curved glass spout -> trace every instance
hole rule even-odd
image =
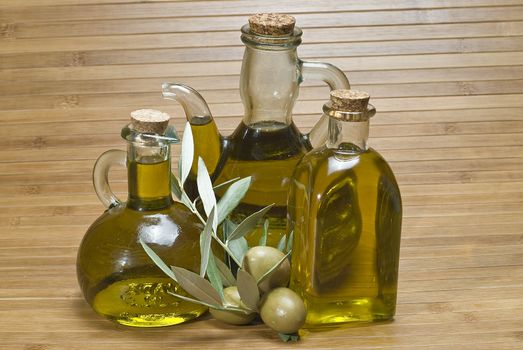
[[[177,101],[184,109],[187,121],[189,121],[193,135],[194,145],[194,157],[191,172],[184,188],[191,198],[195,198],[197,195],[196,180],[198,157],[203,159],[210,175],[214,178],[217,168],[221,158],[223,146],[221,136],[207,104],[203,98],[197,91],[190,87],[182,84],[170,83],[162,83],[162,93],[164,98]]]
[[[187,85],[172,83],[162,83],[162,93],[164,98],[177,101],[184,109],[188,121],[192,124],[203,124],[201,120],[197,121],[192,119],[202,119],[207,121],[212,118],[208,105],[201,95],[195,90]]]

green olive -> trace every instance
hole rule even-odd
[[[243,260],[242,265],[245,270],[254,277],[257,281],[286,255],[275,248],[267,246],[256,246],[249,249],[246,253]],[[287,286],[290,276],[290,263],[288,259],[285,259],[275,271],[267,278],[262,281],[258,286],[261,292],[265,293],[275,288]]]
[[[288,334],[292,334],[296,332],[305,324],[306,312],[305,306],[302,300],[295,292],[288,288],[276,288],[267,294],[261,304],[260,315],[264,323],[272,329],[280,333]]]
[[[210,308],[209,311],[214,318],[220,321],[228,324],[237,325],[244,325],[249,323],[255,318],[256,314],[252,312],[248,313],[244,313],[239,311],[222,310]],[[233,307],[240,308],[247,310],[247,307],[242,303],[236,286],[232,286],[224,289],[224,305]]]

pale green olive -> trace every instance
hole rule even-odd
[[[272,329],[280,333],[289,334],[295,333],[305,324],[306,312],[305,306],[302,300],[295,292],[288,288],[276,288],[267,294],[261,304],[260,315],[264,323]]]
[[[249,249],[246,253],[243,260],[242,265],[245,270],[254,277],[256,281],[259,281],[261,277],[283,258],[285,254],[275,248],[267,246],[256,246]],[[262,281],[258,286],[261,292],[265,293],[275,288],[287,286],[290,276],[290,263],[288,259],[285,259],[275,271],[267,278]]]
[[[209,311],[214,318],[220,321],[228,324],[237,325],[244,325],[249,323],[255,318],[256,314],[253,312],[245,313],[238,311],[221,310],[217,309],[210,308]],[[236,286],[232,286],[224,289],[224,305],[247,310],[247,307],[242,303]]]

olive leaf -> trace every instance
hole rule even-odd
[[[234,177],[236,178],[231,179],[217,185],[213,186],[213,190],[216,191],[240,179],[239,177]],[[194,202],[197,202],[199,199],[200,201],[200,196],[197,196],[194,200]]]
[[[228,219],[225,219],[223,223],[222,228],[224,236],[225,241],[228,241],[230,236],[236,229],[238,225],[235,224],[235,223]]]
[[[289,235],[289,237],[287,241],[286,249],[285,249],[287,253],[291,251],[292,249],[293,242],[294,236],[294,231],[292,230]]]
[[[209,261],[212,235],[211,236],[213,226],[215,207],[213,207],[210,215],[205,224],[204,229],[200,235],[200,253],[201,257],[200,272],[200,277],[205,277]]]
[[[222,222],[239,203],[246,193],[251,183],[251,178],[250,176],[239,180],[233,183],[227,190],[223,196],[222,196],[217,205],[218,211],[218,225]]]
[[[240,312],[247,315],[251,313],[253,311],[244,309],[244,308],[227,305],[221,304],[223,305],[212,305],[203,301],[196,299],[190,298],[183,295],[167,291],[167,294],[174,296],[183,300],[189,301],[189,302],[202,305],[214,309],[230,311]]]
[[[161,139],[166,139],[171,143],[178,143],[179,141],[179,137],[175,127],[171,125],[168,125],[163,136],[165,136]]]
[[[178,160],[178,178],[180,179],[182,175],[181,176],[182,171],[181,173],[182,167],[182,156],[180,153],[180,156]]]
[[[177,279],[175,275],[171,269],[167,266],[155,252],[140,238],[139,241],[143,248],[146,253],[161,270],[172,279],[177,282]]]
[[[208,259],[207,275],[211,284],[213,287],[218,293],[219,294],[222,301],[222,303],[224,299],[223,284],[219,271],[216,264],[217,259],[215,258],[213,254],[209,254]]]
[[[194,205],[191,201],[186,192],[182,190],[182,195],[181,200],[184,205],[192,211],[195,212],[196,210],[195,206]]]
[[[184,130],[182,142],[181,154],[179,166],[180,166],[180,177],[181,185],[183,186],[191,170],[192,165],[194,156],[194,145],[192,131],[191,127],[189,122],[187,122]]]
[[[252,312],[251,310],[247,310],[243,308],[226,305],[215,306],[205,302],[182,295],[168,291],[167,292],[167,293],[183,300],[202,305],[207,307],[222,310],[240,312],[246,314],[248,314]]]
[[[197,183],[198,191],[203,204],[205,212],[208,218],[212,209],[212,208],[216,206],[216,198],[213,191],[212,184],[210,177],[204,162],[202,158],[198,156],[198,162]]]
[[[258,286],[254,277],[247,272],[243,269],[239,269],[237,273],[237,284],[238,292],[240,295],[241,301],[250,309],[254,311],[258,311],[258,304],[260,297]]]
[[[213,287],[210,282],[195,273],[180,267],[170,266],[177,279],[181,287],[187,292],[197,299],[207,303],[214,306],[218,306],[222,305],[221,297],[218,293]]]
[[[236,178],[233,178],[224,182],[214,186],[213,188],[215,191],[220,189],[240,179],[239,177],[234,177]]]
[[[228,241],[232,241],[242,237],[252,231],[252,230],[257,224],[260,219],[271,209],[274,204],[272,204],[252,214],[241,222],[234,230],[226,239]]]
[[[286,243],[287,237],[285,234],[280,240],[277,246],[277,249],[283,252],[284,251],[286,247]]]
[[[270,220],[266,219],[263,226],[262,233],[262,234],[259,241],[259,246],[266,246],[267,242],[268,233],[269,221]]]
[[[298,334],[297,333],[293,334],[290,334],[278,333],[279,336],[282,341],[287,342],[291,341],[293,342],[297,342],[299,339],[300,338]]]
[[[288,258],[291,253],[290,251],[276,263],[266,272],[258,279],[257,284],[259,284],[272,275],[273,271],[274,273],[278,267]]]
[[[227,287],[236,285],[236,280],[229,268],[226,264],[219,259],[215,257],[214,260],[219,273],[220,273],[221,278],[223,286]]]
[[[228,247],[232,254],[234,259],[238,265],[241,265],[241,263],[245,254],[249,248],[248,245],[247,241],[244,237],[240,237],[238,238],[233,240],[226,243],[227,247]]]
[[[171,173],[170,177],[171,179],[171,191],[178,200],[181,200],[182,198],[182,189],[180,183],[178,179],[175,175]]]
[[[228,256],[227,255],[227,260],[230,264],[232,259],[236,265],[241,266],[241,260],[238,260],[237,256],[243,259],[244,251],[244,244],[247,245],[246,242],[240,242],[232,245],[232,250],[231,247],[230,242],[227,242],[227,237],[229,237],[236,228],[238,226],[229,219],[225,219],[222,225],[223,240],[216,236],[214,237],[226,252]]]
[[[175,293],[168,291],[166,292],[171,295],[181,299],[187,301],[198,304],[203,305],[207,307],[214,308],[218,308],[223,309],[222,307],[218,307],[216,306],[202,301],[188,297]]]

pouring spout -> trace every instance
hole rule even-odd
[[[187,120],[193,125],[199,125],[208,124],[213,118],[206,102],[199,92],[192,88],[186,85],[173,83],[162,83],[162,94],[164,98],[177,101],[183,108],[185,112]]]
[[[197,176],[198,158],[202,158],[212,179],[215,179],[218,173],[218,166],[222,156],[224,145],[224,141],[220,134],[206,102],[200,94],[193,88],[182,84],[168,83],[162,84],[162,93],[164,98],[177,101],[183,108],[185,112],[187,120],[190,124],[193,136],[194,154],[191,170],[188,178],[184,185],[186,192],[193,201],[198,196],[198,192],[196,180]]]

